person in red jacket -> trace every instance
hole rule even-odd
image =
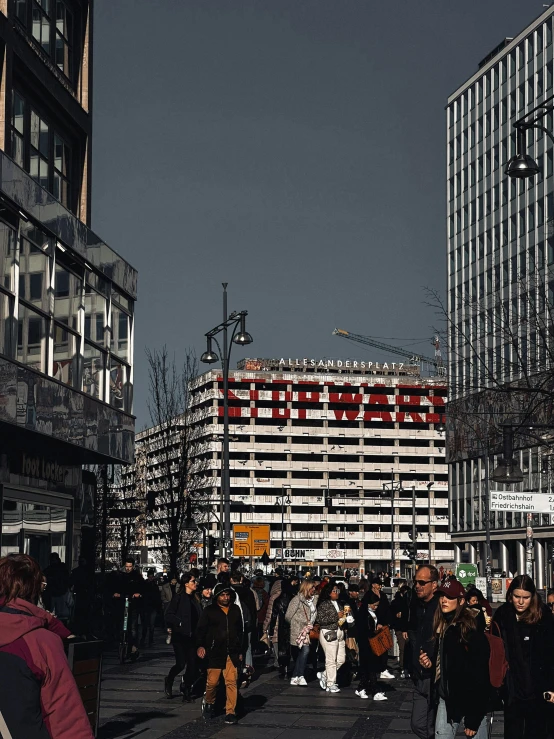
[[[62,639],[72,634],[53,616],[36,605],[40,596],[43,576],[38,563],[32,557],[22,554],[12,554],[0,559],[0,735],[17,739],[93,739],[93,732],[65,654]]]

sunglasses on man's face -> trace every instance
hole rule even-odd
[[[415,585],[417,585],[423,587],[432,582],[434,581],[430,580],[423,580],[417,579],[414,581]]]

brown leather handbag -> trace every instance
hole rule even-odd
[[[315,639],[319,640],[320,634],[320,626],[319,624],[315,624],[312,628],[309,633],[309,638],[311,639]]]
[[[376,656],[380,656],[393,647],[393,641],[389,626],[385,626],[373,636],[368,639],[370,648]]]

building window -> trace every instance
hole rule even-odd
[[[32,37],[46,55],[51,58],[58,68],[70,81],[73,77],[73,69],[72,58],[73,52],[72,43],[74,22],[73,17],[67,5],[65,0],[15,0],[15,17]]]
[[[71,150],[65,139],[50,124],[41,113],[31,106],[19,92],[14,91],[12,98],[11,141],[12,156],[16,163],[24,169],[43,187],[53,194],[64,206],[69,207],[70,199],[70,178]]]

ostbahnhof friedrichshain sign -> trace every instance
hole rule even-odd
[[[490,496],[490,511],[497,511],[520,512],[529,513],[554,513],[554,495],[530,492],[500,491],[491,491]]]

